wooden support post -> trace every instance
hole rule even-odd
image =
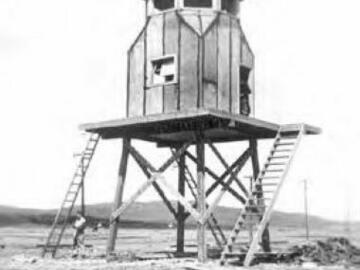
[[[206,210],[206,205],[205,198],[206,200],[205,187],[205,147],[203,137],[201,136],[197,136],[197,140],[196,149],[198,163],[197,164],[197,186],[198,194],[197,207],[201,217],[203,216]],[[197,234],[198,248],[198,259],[200,263],[204,263],[206,261],[207,257],[206,234],[206,223],[202,223],[198,222]]]
[[[185,226],[185,210],[184,206],[180,203],[178,203],[177,210],[177,253],[184,253],[184,246]],[[179,158],[178,169],[178,193],[185,197],[185,156],[184,154]]]
[[[255,139],[251,139],[250,141],[251,155],[253,171],[253,178],[256,180],[260,172],[260,168],[259,163],[257,146],[257,142]],[[270,237],[269,227],[268,224],[264,230],[262,237],[262,247],[265,252],[271,252]],[[260,192],[261,193],[257,193],[259,197],[258,198],[260,203],[264,203],[263,199],[262,201],[263,194]],[[262,187],[260,186],[258,191],[262,191]],[[262,206],[264,205],[259,205]]]
[[[113,210],[115,210],[121,206],[123,200],[123,196],[125,180],[126,176],[128,159],[129,155],[130,139],[126,138],[123,139],[123,143],[122,154],[120,164],[118,176],[118,180],[115,197],[114,201]],[[114,251],[116,242],[118,226],[119,221],[117,218],[116,221],[110,224],[110,229],[108,241],[107,246],[107,255],[111,255],[109,254]]]

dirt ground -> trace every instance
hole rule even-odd
[[[4,249],[0,249],[0,270],[58,270],[62,269],[81,270],[140,270],[185,269],[183,270],[200,269],[240,269],[234,266],[220,267],[217,261],[210,260],[204,265],[198,264],[194,258],[180,259],[173,258],[169,255],[174,249],[176,230],[172,229],[165,230],[119,229],[117,252],[123,258],[107,263],[104,256],[107,234],[107,230],[101,230],[97,232],[86,231],[86,243],[92,246],[82,251],[83,258],[71,259],[72,250],[68,248],[61,249],[56,259],[40,259],[41,248],[36,246],[44,243],[49,227],[36,227],[32,225],[15,228],[0,228],[0,246],[5,245]],[[294,231],[290,229],[272,230],[272,237],[275,242],[274,248],[280,250],[297,243],[304,241],[302,237],[305,232]],[[257,265],[252,269],[276,270],[295,269],[345,269],[344,266],[335,265],[330,267],[317,266],[311,263],[300,265],[285,265],[265,264]],[[325,230],[311,232],[316,239],[343,235],[342,228],[328,228]],[[186,231],[187,252],[196,252],[195,242],[196,238],[196,231]],[[64,239],[64,244],[71,244],[72,231],[68,230]],[[360,236],[355,233],[351,240],[355,245],[360,245]],[[209,244],[213,245],[213,240],[210,234],[208,236]],[[134,259],[139,257],[146,260],[139,261]],[[349,269],[358,269],[353,267]]]

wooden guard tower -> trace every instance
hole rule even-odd
[[[197,223],[198,260],[203,263],[207,257],[207,248],[205,234],[207,228],[211,231],[221,251],[220,262],[224,264],[227,258],[239,255],[233,245],[241,232],[245,232],[249,240],[242,250],[246,249],[244,265],[250,265],[260,247],[266,252],[270,252],[270,237],[268,228],[273,208],[301,139],[304,135],[320,133],[320,129],[306,124],[281,125],[255,119],[254,60],[254,56],[242,30],[238,15],[240,0],[146,0],[146,24],[128,51],[127,117],[123,119],[82,125],[81,129],[91,134],[90,140],[80,158],[80,162],[47,241],[44,252],[55,254],[78,194],[83,190],[85,176],[99,139],[123,139],[123,145],[113,212],[110,218],[110,230],[107,248],[108,255],[114,251],[118,225],[121,221],[121,216],[138,197],[151,187],[155,189],[177,221],[177,253],[184,252],[184,231],[187,217],[192,216]],[[231,233],[226,237],[213,213],[226,192],[238,200],[239,215]],[[148,179],[127,202],[122,202],[129,155],[134,159]],[[156,169],[131,143],[134,139],[155,143],[159,147],[166,147],[171,150],[169,159]],[[246,151],[239,153],[236,147],[232,150],[238,157],[231,165],[224,159],[216,144],[226,142],[248,143]],[[273,147],[261,169],[258,158],[257,141],[263,139],[274,139]],[[207,146],[224,165],[224,171],[220,176],[206,163],[205,150]],[[251,188],[237,177],[247,162],[251,162],[253,178]],[[174,163],[178,164],[177,190],[164,177],[164,172]],[[188,160],[193,162],[198,170],[195,178],[187,165]],[[170,203],[169,194],[178,201],[177,209]],[[210,187],[205,186],[205,175],[214,181]],[[215,198],[210,205],[206,199],[217,192]],[[189,200],[189,193],[194,199]],[[194,154],[190,151],[194,147]]]

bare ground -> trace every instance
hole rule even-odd
[[[232,266],[220,267],[217,261],[210,260],[204,265],[200,265],[193,258],[183,259],[172,258],[167,252],[173,252],[174,248],[176,229],[162,230],[147,230],[135,229],[137,230],[125,229],[119,230],[117,252],[121,258],[107,263],[104,257],[107,233],[106,229],[95,233],[88,230],[87,234],[86,243],[93,246],[82,251],[83,258],[71,259],[72,251],[70,248],[65,248],[59,251],[57,259],[43,259],[39,256],[42,250],[36,246],[39,244],[43,244],[47,235],[49,228],[45,227],[36,227],[32,225],[15,228],[0,228],[0,245],[4,244],[6,247],[0,250],[0,270],[58,270],[62,269],[81,270],[121,270],[125,269],[134,270],[144,270],[153,269],[157,270],[168,269],[182,269],[186,270],[195,269],[239,269],[239,267]],[[292,244],[303,241],[303,232],[287,228],[280,230],[273,229],[272,233],[273,240],[279,243],[274,248],[283,249]],[[288,269],[308,269],[315,266],[313,264],[309,264],[301,266],[295,265],[288,265],[262,264],[253,268],[255,269],[274,270],[279,269],[283,270]],[[325,238],[329,236],[339,236],[343,235],[343,228],[337,227],[332,227],[325,230],[311,232],[318,238]],[[195,231],[187,231],[186,234],[187,252],[197,251],[194,245],[196,237]],[[344,266],[336,265],[329,267],[316,267],[316,269],[345,269]],[[360,235],[357,235],[355,231],[351,240],[358,245],[360,244]],[[64,243],[71,244],[71,230],[65,235]],[[148,259],[143,261],[135,260],[136,256]],[[214,244],[211,235],[208,235],[209,243]]]

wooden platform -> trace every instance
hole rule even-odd
[[[194,131],[203,129],[205,138],[214,142],[223,142],[238,141],[252,139],[266,139],[275,137],[280,125],[265,121],[240,115],[231,114],[217,110],[203,109],[189,111],[130,118],[94,123],[82,124],[79,129],[93,133],[97,133],[104,139],[110,139],[128,137],[153,142],[164,145],[176,145],[194,139]],[[321,133],[321,129],[309,125],[305,125],[306,134],[317,134]],[[286,125],[285,127],[290,131],[295,129],[297,125]]]

